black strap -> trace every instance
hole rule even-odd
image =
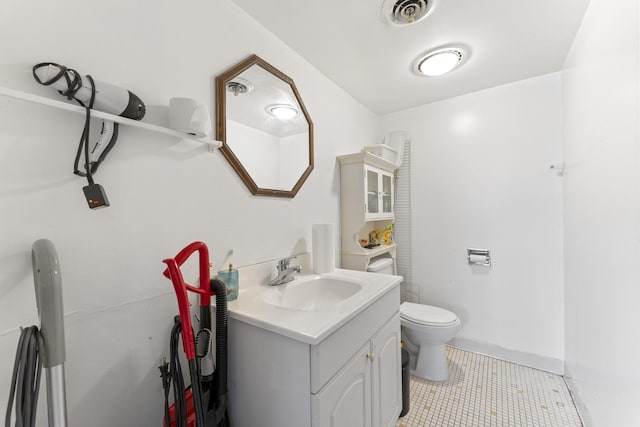
[[[82,80],[80,75],[77,71],[55,63],[49,62],[43,62],[35,65],[32,69],[34,79],[40,84],[47,86],[53,84],[63,77],[66,79],[68,89],[65,91],[59,91],[59,93],[71,100],[72,100],[77,92],[82,86]],[[36,73],[36,70],[44,66],[48,67],[51,65],[58,67],[60,71],[53,77],[46,81],[42,81]],[[73,77],[73,79],[70,78],[70,73]],[[78,102],[83,106],[84,106],[79,100]]]
[[[104,160],[114,146],[117,140],[119,131],[119,123],[113,123],[113,134],[110,140],[105,148],[98,158],[95,162],[91,162],[90,167],[91,165],[91,173],[94,174],[96,173],[99,166]],[[103,120],[103,127],[105,123]]]
[[[86,75],[87,78],[91,86],[91,95],[89,105],[85,106],[79,101],[77,102],[85,107],[85,122],[83,132],[81,136],[74,163],[74,174],[86,177],[89,184],[94,184],[91,169],[89,162],[89,144],[91,113],[95,99],[95,85],[93,79],[90,75]],[[78,169],[79,161],[83,150],[84,148],[85,172],[82,172]]]

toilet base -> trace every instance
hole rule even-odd
[[[419,346],[415,368],[416,369],[411,369],[411,374],[421,378],[433,381],[444,381],[448,379],[448,364],[446,355],[445,344],[424,344]]]

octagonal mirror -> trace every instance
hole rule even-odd
[[[293,80],[289,77],[256,55],[253,55],[216,77],[215,81],[216,99],[216,138],[223,142],[220,150],[252,193],[257,195],[293,198],[314,168],[313,145],[313,125]]]

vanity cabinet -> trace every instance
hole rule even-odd
[[[395,245],[382,245],[370,250],[363,248],[358,240],[368,238],[370,232],[375,229],[384,231],[394,222],[395,175],[396,165],[382,158],[367,152],[338,156],[341,174],[341,228],[342,268],[366,271],[370,260],[376,256],[387,255],[394,259],[395,266]]]
[[[229,324],[229,373],[230,415],[233,427],[280,427],[285,426],[334,427],[341,426],[358,427],[391,427],[396,425],[402,404],[399,301],[399,287],[395,286],[328,336],[318,343],[306,343],[253,325],[249,322],[231,318]]]
[[[399,414],[402,409],[401,394],[401,379],[398,375],[401,371],[400,358],[400,342],[399,315],[395,315],[370,341],[365,344],[334,378],[330,381],[316,394],[312,396],[313,427],[328,426],[368,426],[391,427],[396,425]]]
[[[351,426],[371,426],[372,412],[372,397],[370,355],[370,347],[367,343],[344,368],[342,372],[331,381],[318,393],[311,398],[313,418],[312,426],[334,426],[338,425]]]

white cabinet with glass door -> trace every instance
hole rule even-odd
[[[375,167],[364,164],[365,186],[365,221],[387,219],[393,219],[394,214],[393,207],[393,192],[394,188],[393,184],[394,176],[392,172],[388,172]]]
[[[368,247],[366,244],[374,230],[381,232],[388,229],[394,222],[395,175],[396,165],[382,158],[367,152],[362,152],[337,157],[340,164],[341,231],[342,268],[365,271],[373,257],[385,255],[395,260],[396,243],[382,244],[376,247]]]

